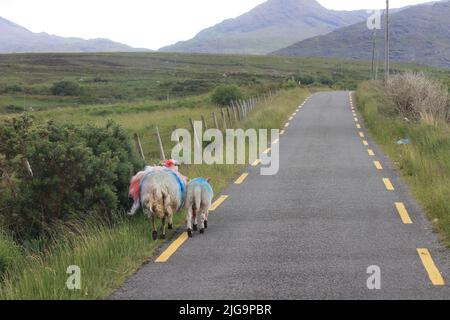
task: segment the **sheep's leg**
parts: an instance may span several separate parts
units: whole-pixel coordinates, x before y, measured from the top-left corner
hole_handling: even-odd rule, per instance
[[[172,212],[169,216],[168,227],[169,230],[172,230],[173,228],[173,214]]]
[[[205,224],[204,226],[205,218],[205,211],[203,210],[201,210],[198,215],[200,216],[199,219],[200,219],[199,223],[200,229],[200,233],[203,234],[205,229]]]
[[[204,223],[204,227],[205,229],[208,228],[208,222],[209,210],[206,210],[205,218]]]
[[[198,230],[197,217],[197,208],[193,208],[195,207],[191,208],[193,209],[192,213],[193,217],[193,231],[197,231]]]
[[[161,239],[165,239],[166,236],[165,231],[166,217],[164,216],[161,220]]]
[[[157,231],[155,222],[155,218],[154,214],[151,214],[152,226],[153,230],[152,232],[152,236],[153,240],[156,240],[157,238]]]
[[[192,224],[193,208],[191,207],[189,207],[187,211],[186,219],[187,221],[187,232],[189,237],[191,238],[193,236],[192,231]]]

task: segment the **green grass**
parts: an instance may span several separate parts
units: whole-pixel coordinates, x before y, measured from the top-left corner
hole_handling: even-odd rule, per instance
[[[384,99],[381,91],[374,83],[366,82],[358,86],[357,95],[358,107],[365,120],[367,126],[375,140],[393,161],[396,167],[405,179],[411,188],[413,195],[424,208],[434,227],[440,234],[446,245],[450,248],[450,203],[449,199],[450,189],[450,129],[449,125],[435,126],[419,123],[408,123],[395,114],[389,106],[389,102]],[[397,140],[408,137],[412,144],[405,146],[396,145]]]
[[[18,246],[8,237],[0,234],[0,264],[5,266],[0,286],[0,299],[99,299],[107,297],[117,288],[146,261],[156,255],[156,249],[161,246],[163,240],[151,241],[151,224],[142,214],[131,218],[127,217],[122,213],[117,213],[118,217],[113,225],[95,221],[74,222],[56,232],[54,244],[44,252],[35,252]],[[309,95],[309,91],[304,89],[292,89],[281,92],[267,103],[261,102],[252,112],[249,118],[237,125],[244,128],[279,128],[300,102]],[[169,128],[178,121],[185,123],[186,115],[196,118],[204,112],[211,112],[210,108],[193,108],[167,109],[140,113],[138,122],[132,129],[139,131],[157,124],[164,128]],[[244,167],[243,165],[188,165],[181,168],[182,172],[190,177],[205,176],[212,176],[212,184],[216,195],[240,174]],[[65,286],[67,278],[66,268],[71,265],[78,265],[81,269],[82,290],[69,291]],[[184,225],[184,212],[176,214],[174,221],[175,227]],[[128,116],[123,118],[119,116],[115,119],[126,126],[134,122]],[[148,156],[152,156],[154,149],[154,138],[145,149]],[[164,144],[169,145],[168,135],[163,135]],[[168,239],[173,238],[174,232],[168,232]],[[90,120],[95,123],[100,120],[94,117]],[[77,122],[77,113],[73,119]]]

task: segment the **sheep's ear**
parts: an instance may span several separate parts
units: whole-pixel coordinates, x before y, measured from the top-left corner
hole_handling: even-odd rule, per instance
[[[208,182],[212,181],[211,180],[211,177],[207,177],[206,180]]]

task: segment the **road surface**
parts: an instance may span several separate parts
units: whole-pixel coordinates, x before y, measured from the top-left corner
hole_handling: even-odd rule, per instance
[[[249,167],[246,171],[248,175],[241,184],[232,184],[221,194],[229,196],[210,216],[209,227],[204,235],[196,234],[174,250],[166,262],[155,262],[156,258],[167,249],[168,244],[157,253],[150,263],[146,264],[109,298],[116,299],[385,299],[450,299],[450,261],[448,253],[439,242],[423,212],[409,194],[407,187],[392,169],[392,165],[370,139],[359,116],[352,114],[349,92],[315,93],[297,113],[280,139],[280,172],[275,176],[261,176],[258,167]],[[380,289],[369,289],[366,282],[373,273],[366,273],[370,266],[380,270]],[[370,284],[379,284],[371,278]]]

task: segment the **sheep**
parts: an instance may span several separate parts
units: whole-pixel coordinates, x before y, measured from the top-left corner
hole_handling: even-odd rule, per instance
[[[210,184],[210,178],[195,178],[190,181],[187,186],[186,206],[187,210],[187,232],[189,237],[193,237],[193,231],[197,231],[198,227],[198,216],[200,216],[200,233],[203,234],[206,227],[208,227],[208,220],[209,210],[214,195],[213,190]],[[194,221],[194,224],[191,223]]]
[[[162,160],[159,166],[146,166],[143,171],[138,172],[135,176],[133,176],[130,182],[129,197],[133,199],[134,202],[132,206],[129,213],[127,214],[131,216],[135,214],[140,207],[140,190],[141,182],[144,176],[149,173],[155,171],[161,171],[165,167],[170,169],[178,173],[178,169],[179,163],[174,160]]]
[[[161,238],[165,239],[165,230],[166,218],[168,218],[168,229],[173,229],[173,215],[183,207],[186,196],[186,190],[187,178],[175,171],[165,168],[162,170],[156,170],[146,173],[142,179],[140,187],[140,202],[144,212],[152,222],[152,236],[153,240],[157,239],[158,234],[155,223],[155,218],[161,219]]]

